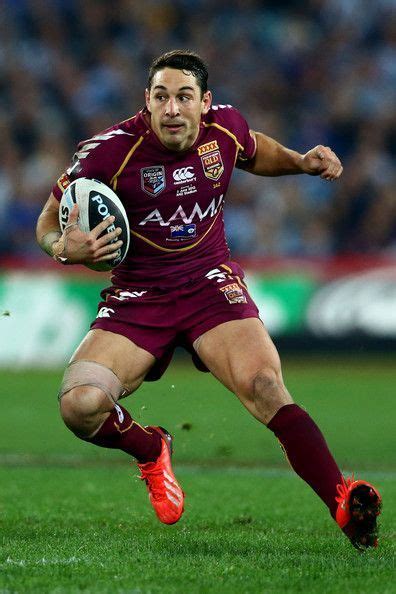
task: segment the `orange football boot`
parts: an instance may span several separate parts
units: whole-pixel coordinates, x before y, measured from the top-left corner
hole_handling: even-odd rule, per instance
[[[145,481],[149,495],[150,501],[159,520],[166,524],[174,524],[179,520],[184,510],[184,494],[176,479],[171,466],[172,444],[172,437],[166,430],[161,427],[150,427],[146,428],[154,430],[160,434],[162,441],[161,453],[156,461],[138,464],[141,474],[140,479]]]
[[[337,490],[339,495],[335,498],[338,505],[336,513],[336,521],[340,527],[348,537],[355,548],[362,551],[370,547],[376,547],[378,544],[378,535],[377,518],[381,511],[381,496],[375,487],[366,481],[362,480],[354,480],[354,476],[342,480],[342,484],[337,484]]]

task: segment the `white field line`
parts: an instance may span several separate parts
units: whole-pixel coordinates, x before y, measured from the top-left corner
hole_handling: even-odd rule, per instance
[[[74,556],[65,559],[59,558],[52,559],[42,558],[34,561],[30,560],[26,560],[16,559],[9,557],[0,565],[0,567],[6,568],[7,566],[14,565],[21,567],[36,565],[36,566],[51,565],[71,565],[85,561],[87,562],[89,561]]]
[[[0,467],[9,468],[73,468],[78,469],[118,467],[124,467],[128,471],[130,463],[129,458],[123,456],[118,459],[109,457],[97,458],[84,457],[72,454],[68,455],[56,454],[42,456],[33,454],[3,453],[0,457]],[[212,464],[209,460],[202,464],[195,463],[183,464],[175,464],[174,469],[183,474],[208,474],[221,472],[225,474],[240,475],[254,475],[265,477],[291,477],[295,475],[291,469],[274,466],[270,467],[257,464],[248,465],[243,463],[241,465],[218,463],[214,460]],[[344,475],[351,475],[353,471],[356,478],[365,477],[383,479],[396,479],[396,469],[376,470],[371,469],[361,470],[356,470],[343,469]]]

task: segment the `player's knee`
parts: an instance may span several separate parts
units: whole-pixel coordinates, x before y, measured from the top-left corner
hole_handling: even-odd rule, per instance
[[[63,395],[60,400],[60,410],[61,416],[66,426],[77,435],[81,437],[88,437],[95,430],[101,419],[103,402],[106,398],[105,394],[100,390],[91,386],[80,386],[70,390]]]
[[[252,379],[251,386],[251,390],[253,397],[255,400],[274,396],[280,389],[283,383],[280,374],[273,368],[264,368],[255,374]]]
[[[250,381],[249,390],[250,399],[254,402],[256,409],[265,413],[279,408],[286,403],[287,397],[287,391],[284,385],[280,371],[270,367],[261,370],[254,374]]]

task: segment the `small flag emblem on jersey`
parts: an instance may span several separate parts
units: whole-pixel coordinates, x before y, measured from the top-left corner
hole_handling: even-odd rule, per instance
[[[178,240],[187,240],[196,237],[196,224],[177,224],[179,225],[174,225],[170,227],[171,236],[170,239],[171,241]]]
[[[150,195],[155,196],[159,194],[164,189],[166,185],[165,172],[164,166],[152,166],[154,167],[141,168],[141,186],[144,191]]]
[[[222,160],[220,150],[216,150],[206,154],[204,154],[201,158],[203,168],[205,176],[213,181],[217,181],[221,176],[224,170],[224,166]]]

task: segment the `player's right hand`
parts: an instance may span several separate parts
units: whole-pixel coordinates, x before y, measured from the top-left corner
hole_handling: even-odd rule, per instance
[[[122,229],[119,227],[109,233],[102,234],[115,219],[114,215],[104,220],[88,233],[82,232],[78,225],[79,210],[78,205],[74,205],[63,233],[62,237],[65,243],[65,248],[62,256],[66,257],[69,264],[82,264],[89,265],[114,259],[116,253],[123,244],[123,240],[113,241],[122,233]]]

